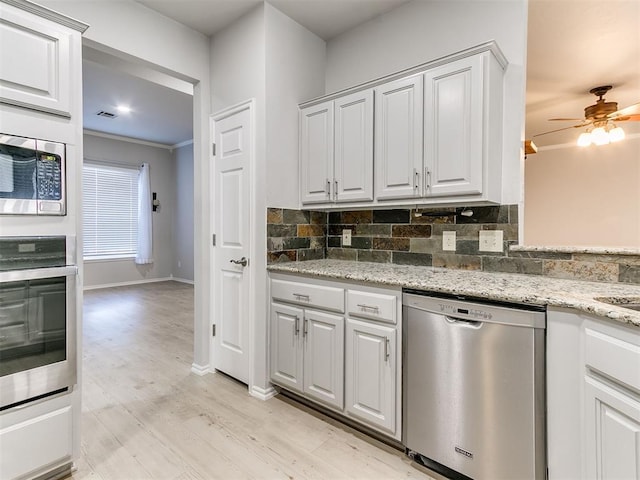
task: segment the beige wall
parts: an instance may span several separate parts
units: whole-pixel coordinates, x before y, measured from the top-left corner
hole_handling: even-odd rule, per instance
[[[566,146],[550,147],[528,157],[525,164],[524,240],[520,243],[528,245],[565,246],[596,246],[640,248],[640,134],[619,143],[599,147],[593,146],[585,148]]]

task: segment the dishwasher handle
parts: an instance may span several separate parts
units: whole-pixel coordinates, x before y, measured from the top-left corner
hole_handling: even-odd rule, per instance
[[[458,318],[448,316],[444,316],[445,320],[450,324],[468,328],[478,329],[481,328],[484,322],[477,321]]]

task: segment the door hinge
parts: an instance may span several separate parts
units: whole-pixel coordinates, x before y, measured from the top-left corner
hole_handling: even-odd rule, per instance
[[[216,324],[212,325],[212,337],[215,337],[216,333],[216,325],[214,325]]]
[[[212,246],[216,246],[216,234],[212,234]]]
[[[216,154],[216,145],[214,142],[212,145],[212,155],[215,156]]]

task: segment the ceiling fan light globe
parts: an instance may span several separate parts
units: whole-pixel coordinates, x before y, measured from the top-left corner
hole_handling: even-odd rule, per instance
[[[589,146],[592,142],[591,138],[591,134],[588,132],[583,132],[578,138],[577,142],[577,146],[584,147],[585,147]]]
[[[609,133],[602,127],[596,127],[591,133],[591,138],[592,142],[596,145],[604,145],[610,143]]]
[[[609,133],[609,138],[610,142],[617,142],[625,139],[625,133],[624,131],[621,127],[617,126],[616,127],[610,130]]]

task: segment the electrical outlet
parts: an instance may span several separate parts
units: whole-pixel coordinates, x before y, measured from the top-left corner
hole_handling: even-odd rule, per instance
[[[351,246],[351,237],[352,231],[349,229],[343,229],[342,234],[342,246]]]
[[[503,230],[481,230],[479,233],[479,251],[490,252],[503,252]]]
[[[443,251],[456,251],[456,231],[443,231],[442,240],[442,247]]]

